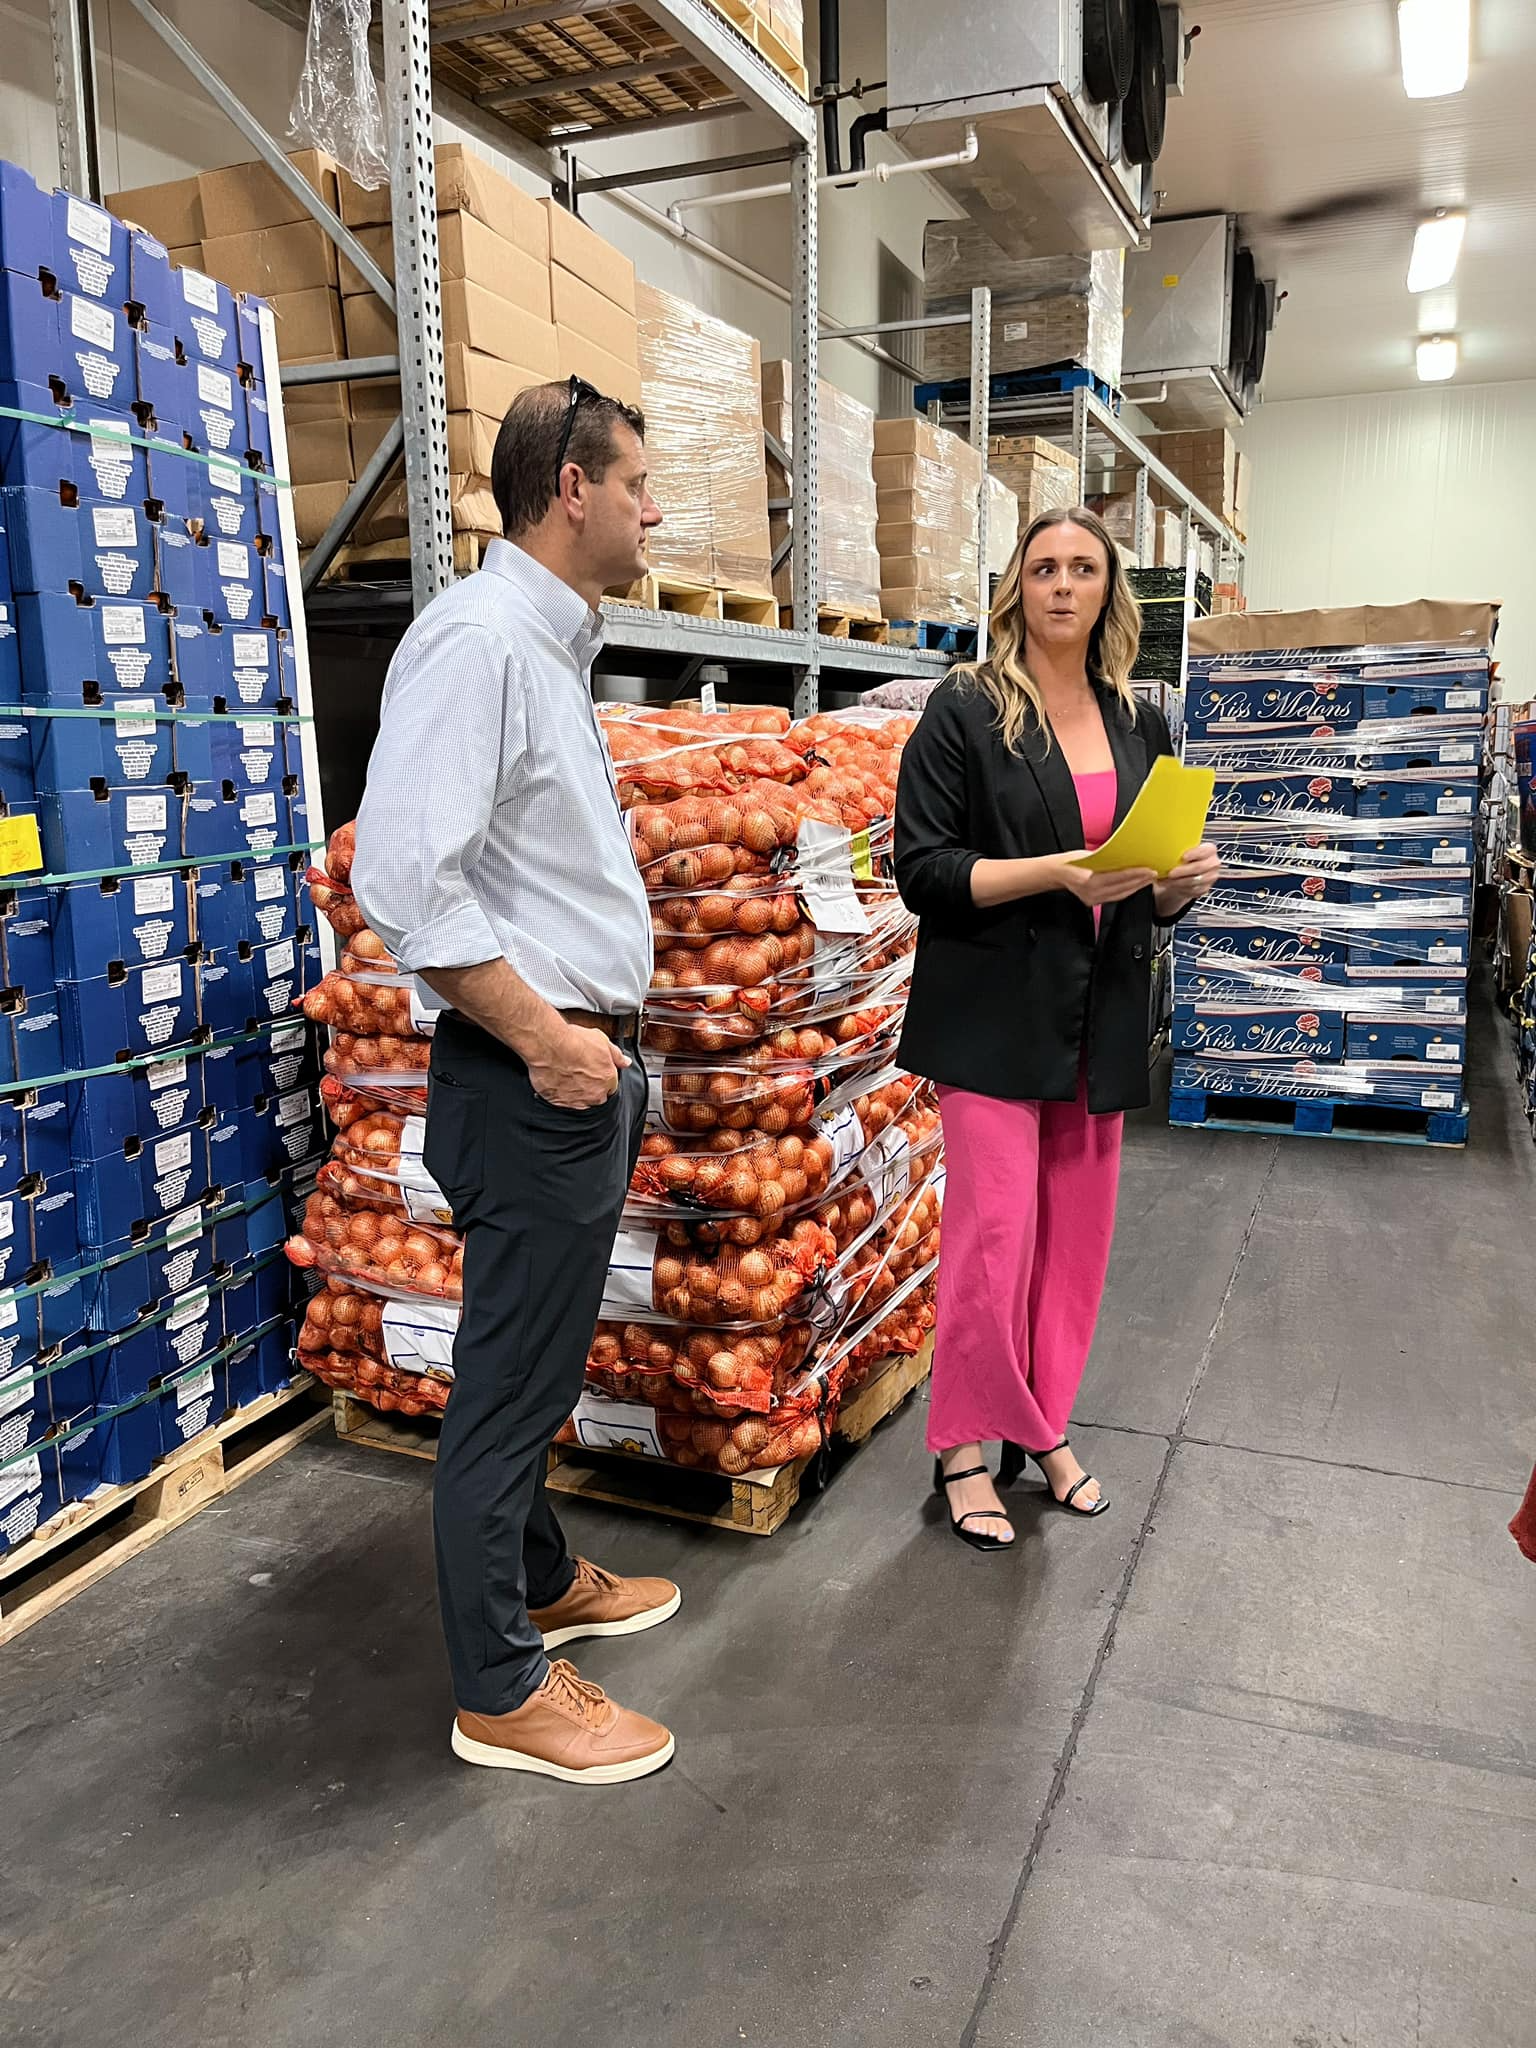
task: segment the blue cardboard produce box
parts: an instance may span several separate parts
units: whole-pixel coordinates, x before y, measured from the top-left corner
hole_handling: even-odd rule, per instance
[[[270,629],[227,630],[222,639],[224,674],[222,692],[230,711],[290,708],[296,692],[296,666],[291,638]]]
[[[220,538],[212,540],[201,556],[204,580],[204,607],[216,621],[230,627],[260,627],[264,613],[264,587],[260,552],[254,545]]]
[[[188,363],[203,362],[236,374],[240,361],[240,332],[235,299],[227,287],[193,269],[184,266],[174,273],[178,301],[171,321]]]
[[[280,1391],[291,1383],[297,1370],[293,1356],[294,1333],[290,1325],[268,1331],[253,1344],[243,1346],[228,1357],[224,1364],[227,1409],[232,1412],[244,1408],[263,1396]]]
[[[32,1240],[32,1210],[30,1202],[19,1190],[26,1177],[18,1174],[16,1184],[0,1200],[0,1284],[13,1287],[22,1283],[34,1264]]]
[[[1293,818],[1302,814],[1355,816],[1355,788],[1347,771],[1291,774],[1237,773],[1219,777],[1209,814],[1214,822],[1233,817],[1262,818],[1275,813]]]
[[[133,336],[136,397],[134,411],[148,433],[171,448],[181,444],[186,433],[191,401],[191,372],[179,353],[175,336],[169,327],[146,326],[135,329]]]
[[[224,1405],[225,1377],[222,1360],[205,1359],[173,1373],[164,1384],[159,1401],[162,1453],[168,1455],[199,1436],[221,1419]]]
[[[119,307],[131,296],[127,229],[106,209],[59,189],[50,196],[53,227],[53,254],[48,266],[62,291],[78,293]]]
[[[292,845],[290,807],[284,790],[232,787],[227,794],[223,783],[215,783],[195,792],[189,812],[189,851],[204,859],[247,854],[255,858],[271,857],[277,848]]]
[[[1442,716],[1456,712],[1482,713],[1486,705],[1488,682],[1488,661],[1484,659],[1453,661],[1443,664],[1411,662],[1370,665],[1361,671],[1362,710],[1365,718],[1398,718],[1420,714]]]
[[[48,716],[64,707],[37,707],[33,715],[0,722],[0,781],[12,808],[32,808],[31,795],[87,790],[97,783],[123,788],[157,786],[167,783],[175,769],[172,727],[163,701],[149,696],[111,699],[99,716]]]
[[[1323,726],[1344,730],[1358,721],[1362,712],[1362,695],[1356,680],[1300,671],[1287,674],[1245,667],[1200,674],[1200,664],[1192,660],[1186,698],[1186,731],[1191,738],[1204,738],[1213,728],[1237,723],[1287,723],[1306,729]]]
[[[228,689],[228,654],[226,629],[210,623],[200,607],[196,612],[178,609],[169,638],[179,699],[186,708],[211,714],[219,706]]]
[[[75,1159],[81,1235],[89,1242],[105,1243],[122,1236],[140,1221],[158,1229],[164,1228],[169,1218],[199,1204],[211,1185],[207,1133],[215,1112],[204,1111],[199,1120],[172,1131],[129,1137],[111,1150]]]
[[[1376,744],[1362,751],[1360,774],[1369,781],[1380,771],[1389,771],[1450,769],[1454,778],[1477,780],[1482,751],[1480,730],[1476,722],[1470,720],[1464,734],[1449,734],[1439,729],[1440,721],[1427,719],[1420,722],[1428,730],[1425,739],[1403,736],[1400,744]]]
[[[239,332],[240,362],[245,371],[248,388],[264,384],[264,368],[260,334],[260,315],[268,302],[255,294],[245,293],[238,297],[236,304]]]
[[[237,373],[200,360],[187,364],[187,396],[183,424],[194,447],[206,456],[228,456],[237,461],[244,458],[246,433],[244,394]]]
[[[67,1084],[62,1082],[33,1089],[11,1100],[18,1120],[19,1136],[27,1177],[47,1181],[69,1174],[72,1166],[71,1129]]]
[[[274,441],[269,403],[264,385],[258,381],[246,385],[243,395],[245,401],[246,449],[268,475],[275,474]]]
[[[80,602],[69,594],[21,595],[16,601],[21,661],[23,701],[77,708],[124,694],[158,694],[166,698],[173,685],[170,617],[153,602],[116,601]]]
[[[179,959],[129,970],[118,967],[90,981],[60,981],[59,990],[66,1054],[71,1068],[108,1066],[122,1058],[193,1044],[199,1032],[197,967]]]
[[[45,985],[33,993],[11,987],[0,992],[0,1087],[61,1074],[66,1065],[62,1010],[55,987]]]
[[[1386,875],[1358,876],[1348,883],[1349,900],[1353,905],[1402,910],[1404,914],[1398,921],[1406,924],[1470,916],[1473,889],[1470,873],[1431,867],[1419,869],[1406,869]]]
[[[0,385],[52,385],[57,393],[76,403],[92,399],[129,413],[135,402],[133,331],[121,309],[87,297],[48,295],[38,280],[0,270]]]
[[[130,1150],[135,1157],[146,1142],[203,1121],[205,1130],[215,1113],[205,1110],[201,1058],[195,1054],[156,1058],[139,1067],[68,1081],[63,1089],[67,1096],[67,1142],[75,1159],[88,1160]],[[85,1232],[90,1241],[106,1242],[124,1233],[140,1211],[125,1217],[121,1230],[102,1235],[89,1226]]]
[[[0,1098],[0,1201],[14,1194],[27,1173],[22,1135],[21,1097],[11,1095]]]
[[[262,863],[240,860],[199,869],[196,900],[198,938],[205,948],[220,955],[235,950],[241,942],[273,944],[296,935],[300,917],[291,856]]]
[[[1376,772],[1358,788],[1356,815],[1360,818],[1436,818],[1471,817],[1476,804],[1476,775],[1451,779],[1438,772],[1412,771]]]
[[[1388,967],[1397,965],[1465,968],[1469,957],[1468,928],[1463,920],[1448,923],[1395,926],[1372,926],[1350,932],[1348,957],[1351,962]]]
[[[212,1276],[216,1254],[215,1234],[203,1205],[193,1204],[177,1214],[154,1224],[141,1220],[128,1233],[103,1246],[81,1246],[82,1288],[86,1328],[94,1333],[124,1331],[158,1308],[170,1297]]]
[[[323,1157],[329,1146],[317,1088],[311,1084],[283,1095],[259,1099],[254,1120],[245,1126],[247,1141],[247,1182],[270,1179],[275,1172]]]
[[[20,1452],[8,1459],[0,1459],[0,1553],[18,1546],[56,1515],[62,1503],[57,1454],[51,1443]]]
[[[253,1331],[266,1322],[292,1313],[298,1289],[296,1270],[281,1253],[274,1255],[269,1253],[230,1274],[224,1293],[224,1327],[227,1337],[236,1338]]]
[[[189,955],[192,945],[189,877],[175,870],[161,870],[142,875],[114,876],[71,884],[48,892],[53,923],[53,947],[57,973],[62,980],[87,981],[115,964],[131,967]]]
[[[214,774],[233,789],[280,788],[286,771],[284,727],[271,717],[240,717],[237,721],[221,723],[211,733]]]
[[[45,383],[0,379],[0,406],[13,410],[0,416],[0,481],[10,486],[31,486],[55,492],[67,484],[85,502],[144,504],[151,496],[147,450],[134,441],[141,429],[126,403],[118,408],[83,399],[73,409]]]
[[[1294,973],[1315,973],[1331,962],[1342,964],[1348,957],[1348,944],[1344,938],[1319,930],[1299,930],[1257,924],[1203,928],[1182,925],[1176,929],[1174,948],[1176,978],[1181,964],[1190,971],[1212,971],[1225,966],[1260,966],[1281,968]]]
[[[172,328],[177,296],[168,249],[157,237],[142,228],[128,227],[129,287],[127,297],[130,316],[137,325]]]
[[[73,1169],[25,1191],[20,1198],[27,1210],[34,1266],[45,1265],[55,1273],[66,1274],[79,1264],[78,1204]]]
[[[1278,1059],[1332,1060],[1343,1057],[1346,1031],[1342,1014],[1302,1008],[1261,1008],[1240,1004],[1225,1006],[1203,1000],[1198,1003],[1175,1002],[1173,1013],[1173,1044],[1178,1050],[1211,1054]]]
[[[146,600],[154,594],[156,582],[154,526],[140,505],[64,504],[56,491],[30,486],[6,487],[0,517],[9,545],[11,580],[13,593],[63,592],[73,587],[93,598]]]
[[[1413,1061],[1448,1068],[1459,1074],[1465,1059],[1465,1033],[1461,1028],[1411,1016],[1395,1015],[1390,1009],[1376,1013],[1351,1014],[1348,1021],[1346,1052],[1350,1059]]]
[[[1383,820],[1383,835],[1378,838],[1360,838],[1349,843],[1362,863],[1400,864],[1416,867],[1471,869],[1474,834],[1470,821],[1462,826],[1437,824],[1434,829],[1415,828],[1411,821],[1403,821],[1403,830],[1388,832],[1386,828],[1392,822]]]
[[[178,610],[194,615],[201,610],[206,581],[203,543],[190,529],[186,515],[168,514],[156,522],[154,531],[156,591]]]
[[[283,630],[291,630],[292,618],[287,571],[276,536],[267,537],[261,556],[265,616]]]
[[[160,1372],[161,1349],[154,1325],[123,1336],[117,1343],[69,1371],[70,1380],[89,1371],[89,1381],[79,1386],[67,1430],[56,1440],[65,1502],[87,1499],[102,1487],[131,1484],[146,1477],[162,1452],[158,1395],[150,1391]],[[56,1406],[64,1399],[62,1386],[55,1392]]]
[[[204,1014],[218,1035],[241,1031],[255,1024],[286,1015],[305,989],[305,957],[303,941],[297,934],[268,945],[242,940],[232,951],[210,954],[203,964]]]
[[[253,1041],[238,1048],[241,1098],[252,1103],[259,1099],[291,1095],[295,1090],[317,1087],[321,1077],[320,1049],[316,1029],[305,1017],[295,1016],[274,1024]]]
[[[260,481],[255,473],[237,461],[212,461],[192,466],[197,477],[198,501],[195,514],[210,542],[224,540],[254,546],[262,527]]]
[[[115,789],[99,784],[84,790],[47,792],[38,797],[37,814],[49,874],[82,876],[118,868],[145,867],[176,860],[181,854],[182,798],[167,785],[142,789]]]

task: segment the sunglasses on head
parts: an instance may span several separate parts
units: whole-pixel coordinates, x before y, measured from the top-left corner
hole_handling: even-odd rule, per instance
[[[574,373],[569,379],[569,396],[554,469],[555,495],[560,493],[560,480],[578,409],[584,400],[600,401],[603,395],[591,383]]]

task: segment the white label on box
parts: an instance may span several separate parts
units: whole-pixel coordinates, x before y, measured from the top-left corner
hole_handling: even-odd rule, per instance
[[[233,411],[233,382],[228,373],[204,364],[199,364],[197,370],[197,385],[200,400],[226,411]]]
[[[700,695],[700,704],[701,712],[713,715],[718,711],[717,689],[714,681],[707,681],[701,684]]]
[[[0,1470],[0,1514],[4,1513],[29,1494],[39,1492],[41,1488],[41,1466],[39,1454],[34,1454]],[[6,1534],[22,1533],[11,1531],[8,1527]]]
[[[126,829],[129,833],[164,832],[167,828],[167,796],[158,794],[135,794],[128,797],[125,804]]]
[[[1433,865],[1449,866],[1454,865],[1458,866],[1465,865],[1465,857],[1460,848],[1443,846],[1432,849],[1431,861]]]
[[[659,1239],[656,1232],[621,1229],[615,1240],[604,1290],[602,1312],[606,1317],[650,1312],[654,1306],[653,1273]]]
[[[176,962],[144,970],[142,981],[142,995],[146,1002],[180,1001],[183,986],[182,963]]]
[[[435,1027],[442,1008],[441,1004],[428,1007],[419,994],[417,987],[413,983],[409,995],[409,1014],[412,1031],[418,1035],[430,1037],[435,1035]]]
[[[214,1389],[214,1375],[211,1364],[200,1373],[188,1376],[176,1382],[176,1407],[180,1411],[197,1401],[211,1399]]]
[[[170,872],[134,879],[132,885],[134,915],[168,914],[174,911],[176,879]]]
[[[412,1221],[452,1225],[452,1208],[445,1195],[425,1166],[422,1155],[425,1138],[425,1119],[419,1115],[411,1115],[404,1120],[401,1133],[398,1174],[408,1214]]]
[[[207,472],[209,484],[212,489],[229,494],[242,495],[241,472],[238,467],[229,464],[209,462]]]
[[[1029,323],[1025,321],[1005,321],[1003,327],[1003,339],[1007,342],[1021,342],[1027,340],[1029,333]]]
[[[855,890],[850,834],[842,827],[807,819],[798,829],[797,887],[807,914],[818,930],[840,933],[867,933],[870,928],[868,915]]]
[[[280,1128],[302,1121],[313,1113],[313,1105],[308,1091],[300,1090],[278,1097],[275,1121]]]
[[[188,1074],[188,1065],[185,1055],[177,1058],[157,1062],[148,1069],[148,1086],[152,1093],[170,1087],[185,1086]]]
[[[132,508],[92,507],[92,521],[96,544],[101,547],[135,548],[138,542],[137,518]]]
[[[166,1329],[175,1333],[208,1314],[209,1294],[207,1287],[201,1287],[181,1297],[173,1307],[166,1319]]]
[[[178,1249],[201,1236],[203,1225],[203,1212],[199,1206],[193,1206],[182,1210],[170,1218],[166,1226],[167,1245],[170,1250]]]
[[[256,870],[254,877],[254,896],[256,901],[264,903],[280,899],[286,894],[286,876],[282,867],[268,867]]]
[[[147,636],[143,611],[136,605],[103,607],[101,615],[102,634],[105,641],[112,644],[145,644]]]
[[[900,1198],[910,1188],[911,1156],[910,1141],[899,1125],[891,1125],[873,1140],[865,1153],[863,1175],[881,1211]]]
[[[1472,796],[1444,796],[1437,801],[1437,812],[1441,815],[1469,815],[1473,808]]]
[[[269,669],[271,665],[271,644],[265,633],[235,632],[231,637],[233,665],[239,668],[259,667]]]
[[[242,822],[249,826],[275,825],[277,818],[277,806],[275,793],[269,792],[254,792],[249,794],[240,814]]]
[[[655,1410],[645,1404],[615,1400],[594,1392],[584,1392],[578,1402],[572,1418],[578,1440],[584,1447],[625,1451],[658,1459],[665,1456],[658,1437]]]
[[[152,739],[155,713],[155,703],[147,700],[119,699],[114,701],[115,721],[115,735],[119,738]]]
[[[66,236],[69,241],[82,243],[103,255],[110,253],[114,219],[108,212],[71,195],[68,200],[66,211]]]
[[[71,299],[71,330],[74,335],[96,347],[111,351],[116,350],[117,336],[115,315],[111,310],[88,300],[75,297]]]
[[[1425,1010],[1432,1015],[1459,1015],[1461,1008],[1461,999],[1455,996],[1435,995],[1431,994],[1425,998]]]
[[[1453,1043],[1427,1045],[1425,1049],[1425,1056],[1428,1061],[1456,1064],[1461,1060],[1461,1047]]]
[[[387,1360],[395,1370],[453,1378],[452,1351],[460,1313],[456,1304],[417,1300],[410,1302],[386,1301],[382,1317],[382,1333]]]
[[[267,948],[264,957],[264,971],[269,979],[294,972],[296,967],[296,954],[294,944],[292,940]]]
[[[14,1292],[7,1291],[4,1295],[0,1295],[0,1329],[8,1329],[15,1328],[19,1321],[19,1311]]]
[[[153,1149],[153,1164],[156,1176],[166,1173],[184,1171],[191,1166],[193,1148],[191,1131],[185,1131],[158,1142]]]
[[[251,576],[249,548],[241,543],[222,541],[217,544],[217,571],[219,576],[248,582]]]
[[[1421,1093],[1421,1106],[1433,1109],[1455,1110],[1457,1098],[1454,1092],[1445,1090],[1426,1090]]]
[[[1463,956],[1461,946],[1454,944],[1439,944],[1428,947],[1428,960],[1434,964],[1458,964]]]
[[[1477,758],[1477,749],[1470,743],[1464,744],[1442,744],[1440,751],[1440,759],[1442,763],[1459,762],[1471,762]]]
[[[218,310],[218,287],[214,280],[192,269],[182,268],[179,273],[182,283],[183,295],[186,302],[206,312],[216,314]]]
[[[0,1201],[0,1243],[8,1242],[14,1236],[15,1208],[14,1200]]]
[[[241,743],[246,747],[256,749],[273,749],[276,743],[276,730],[274,722],[270,720],[241,721],[238,727]]]
[[[289,1053],[303,1049],[307,1039],[307,1030],[304,1024],[285,1024],[271,1032],[270,1044],[273,1054]]]
[[[817,1134],[832,1143],[834,1156],[828,1177],[829,1184],[835,1185],[850,1165],[862,1155],[866,1141],[854,1107],[849,1103],[834,1111],[822,1111],[817,1118]]]
[[[1448,710],[1471,709],[1479,709],[1482,692],[1475,688],[1458,688],[1447,691],[1445,702]]]

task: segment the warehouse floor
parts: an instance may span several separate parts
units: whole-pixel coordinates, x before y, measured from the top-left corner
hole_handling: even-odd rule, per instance
[[[676,1727],[679,1761],[657,1780],[585,1793],[455,1765],[431,1579],[427,1466],[315,1439],[4,1650],[0,2039],[209,2048],[523,2048],[823,2048],[1059,2048],[1092,2040],[1183,2048],[1529,2048],[1536,1944],[1536,1576],[1504,1533],[1536,1448],[1529,1325],[1536,1154],[1517,1106],[1504,1028],[1484,1021],[1471,1148],[1464,1153],[1180,1132],[1141,1118],[1129,1143],[1116,1264],[1075,1438],[1114,1499],[1113,1515],[1088,1525],[1040,1514],[1021,1484],[1017,1552],[981,1558],[939,1528],[916,1409],[900,1415],[770,1542],[584,1508],[570,1517],[583,1548],[614,1566],[676,1574],[686,1591],[678,1622],[629,1644],[588,1645],[583,1669]]]

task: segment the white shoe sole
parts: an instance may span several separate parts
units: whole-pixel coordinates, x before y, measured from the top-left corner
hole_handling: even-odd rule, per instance
[[[626,1619],[607,1623],[577,1624],[554,1630],[542,1636],[546,1652],[571,1641],[588,1638],[622,1637],[646,1631],[665,1622],[677,1612],[681,1604],[681,1593],[677,1590],[669,1602]]]
[[[609,1785],[631,1781],[654,1773],[671,1761],[675,1751],[675,1739],[669,1734],[664,1747],[650,1755],[625,1762],[574,1770],[525,1753],[476,1741],[464,1734],[455,1719],[451,1737],[452,1751],[464,1762],[491,1768],[522,1771],[574,1784]]]

